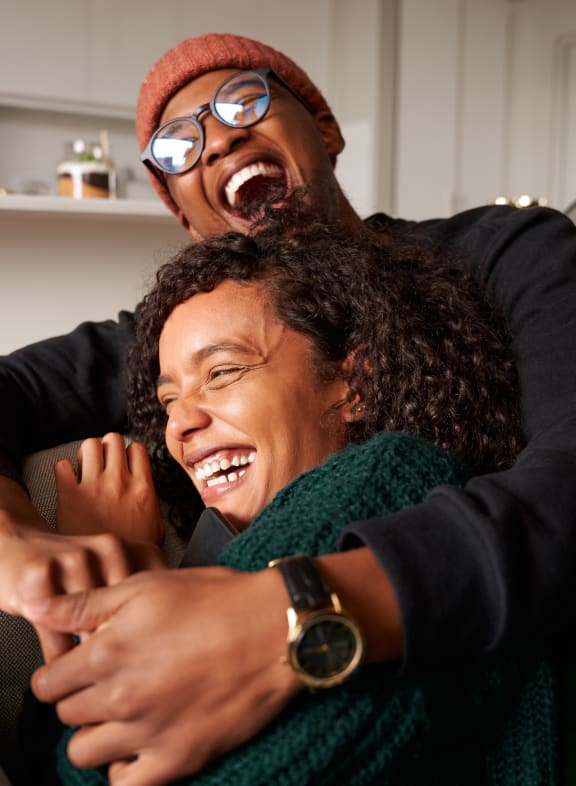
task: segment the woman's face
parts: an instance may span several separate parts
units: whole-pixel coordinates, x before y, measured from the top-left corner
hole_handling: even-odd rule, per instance
[[[158,383],[158,398],[167,411],[166,443],[171,455],[185,469],[207,506],[216,507],[238,528],[246,527],[280,489],[299,474],[320,463],[346,443],[346,428],[340,405],[346,398],[349,387],[343,378],[320,384],[314,372],[311,340],[281,323],[269,301],[266,285],[260,282],[246,285],[226,280],[211,292],[198,294],[175,308],[164,325],[159,344],[160,377]]]

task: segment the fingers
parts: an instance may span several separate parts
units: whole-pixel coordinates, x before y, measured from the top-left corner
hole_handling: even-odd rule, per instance
[[[103,436],[101,441],[103,462],[103,470],[108,468],[116,472],[121,473],[128,474],[129,470],[127,455],[127,450],[124,438],[121,434],[114,432],[110,432]]]
[[[54,470],[57,493],[61,494],[64,488],[77,485],[78,482],[76,472],[73,463],[68,459],[61,459],[56,462],[54,466]]]
[[[104,466],[104,454],[101,440],[98,438],[90,438],[83,441],[78,452],[78,477],[80,482],[88,482],[92,481],[102,473]]]
[[[165,759],[162,755],[147,752],[136,757],[114,762],[109,766],[108,775],[110,786],[161,786],[174,780],[174,774],[173,767],[167,767]]]
[[[144,445],[138,442],[131,442],[125,450],[129,469],[132,475],[138,475],[145,478],[151,483],[152,479],[151,465],[148,453]]]
[[[73,592],[87,589],[96,586],[117,584],[129,576],[132,572],[132,568],[127,545],[122,539],[110,533],[87,538],[79,537],[79,545],[84,548],[84,553],[90,554],[92,551],[96,554],[100,580],[96,583],[80,586],[76,589],[66,588],[66,592]]]
[[[90,438],[83,441],[78,452],[79,480],[89,482],[96,479],[108,468],[114,471],[129,472],[127,450],[123,435],[115,432],[109,432],[101,438]]]
[[[23,603],[23,614],[32,624],[47,627],[57,632],[68,633],[90,632],[96,629],[121,607],[125,601],[126,595],[124,585],[120,584],[114,587],[103,587],[98,589],[70,594],[44,598]]]
[[[20,593],[23,601],[34,603],[52,594],[54,590],[54,584],[53,565],[36,564],[24,574]],[[74,644],[72,636],[49,630],[40,626],[35,626],[43,656],[46,662],[50,662],[56,657],[72,648]]]
[[[68,744],[67,753],[72,763],[79,767],[98,767],[111,762],[108,769],[108,781],[111,786],[163,786],[178,777],[201,767],[205,762],[203,756],[197,756],[198,762],[188,761],[187,740],[182,740],[169,751],[162,743],[142,751],[138,746],[139,728],[133,729],[132,724],[112,722],[92,727],[84,727],[73,735]]]
[[[46,663],[50,663],[56,658],[65,653],[74,647],[74,641],[72,636],[55,632],[37,625],[35,628],[39,641],[43,657]]]
[[[75,634],[94,631],[115,614],[125,601],[125,592],[121,586],[43,599],[29,603],[25,608],[25,616],[38,628],[59,633]],[[52,703],[90,687],[93,680],[107,673],[111,659],[105,643],[95,637],[74,648],[37,670],[32,676],[31,685],[33,691],[39,700]],[[96,708],[93,703],[85,707],[91,722],[102,719],[102,715],[94,714]],[[90,664],[90,677],[87,676],[86,662]],[[74,715],[74,724],[78,723]]]
[[[70,759],[76,766],[85,767],[98,767],[113,761],[128,761],[133,758],[133,752],[136,748],[136,741],[133,737],[130,724],[112,721],[107,723],[88,727],[84,727],[74,734],[68,743],[67,752]]]

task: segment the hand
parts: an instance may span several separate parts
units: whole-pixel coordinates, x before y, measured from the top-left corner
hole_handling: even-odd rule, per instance
[[[149,544],[128,544],[111,534],[91,537],[69,537],[57,535],[51,531],[22,526],[2,518],[0,522],[0,607],[9,614],[25,616],[24,605],[61,593],[73,593],[104,585],[114,585],[137,570],[165,567],[160,551]],[[37,628],[45,659],[49,660],[72,646],[72,638]]]
[[[197,772],[209,761],[243,743],[270,722],[302,685],[282,659],[286,646],[286,592],[278,571],[268,570],[257,573],[239,573],[227,568],[194,568],[136,575],[113,587],[54,599],[26,610],[31,621],[64,632],[94,630],[88,640],[35,673],[31,685],[39,700],[56,703],[59,716],[64,723],[84,726],[72,737],[68,750],[72,762],[81,767],[99,766],[111,762],[108,775],[111,786],[159,786],[186,774]]]
[[[57,516],[57,530],[63,534],[93,534],[112,532],[130,541],[146,541],[158,544],[162,542],[164,530],[158,501],[153,484],[150,463],[145,447],[141,443],[132,442],[126,447],[122,435],[110,432],[101,439],[93,438],[84,441],[79,451],[79,477],[77,478],[72,463],[65,459],[55,463],[55,474],[58,499]]]

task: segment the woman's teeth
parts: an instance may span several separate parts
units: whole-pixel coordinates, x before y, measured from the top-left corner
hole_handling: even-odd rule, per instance
[[[253,463],[256,457],[256,452],[252,451],[249,455],[235,455],[230,459],[224,458],[217,460],[206,461],[203,465],[196,468],[195,472],[197,480],[201,481],[205,480],[208,486],[212,486],[227,482],[233,482],[237,480],[245,474],[246,470],[240,468]]]

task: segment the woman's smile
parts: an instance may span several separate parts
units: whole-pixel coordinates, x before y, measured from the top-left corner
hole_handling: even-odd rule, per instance
[[[206,504],[216,507],[238,528],[246,527],[279,490],[301,473],[322,462],[332,453],[346,444],[346,431],[337,412],[338,406],[346,396],[346,382],[340,377],[328,382],[319,380],[314,365],[314,355],[310,339],[284,325],[276,314],[265,282],[242,283],[226,280],[211,291],[196,294],[175,308],[165,323],[159,342],[160,377],[157,388],[159,399],[167,412],[166,443],[173,458],[183,466]]]
[[[228,451],[220,451],[193,465],[197,487],[203,499],[207,503],[216,497],[236,489],[247,475],[256,458],[256,452],[252,450],[239,449]]]

